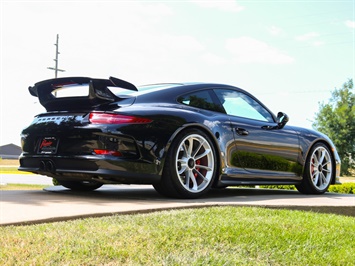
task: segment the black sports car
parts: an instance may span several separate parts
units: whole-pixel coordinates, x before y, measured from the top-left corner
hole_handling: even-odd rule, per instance
[[[105,184],[152,184],[157,191],[166,196],[182,198],[196,198],[215,188],[239,185],[295,185],[300,192],[308,194],[320,194],[326,192],[330,184],[339,183],[340,159],[332,142],[327,136],[315,131],[286,125],[289,116],[281,112],[276,116],[256,98],[244,90],[228,85],[203,83],[161,84],[143,86],[138,89],[131,83],[112,77],[108,79],[96,79],[85,77],[68,77],[42,81],[29,88],[31,95],[36,96],[48,112],[37,115],[32,123],[21,134],[23,152],[20,157],[20,170],[27,171],[55,178],[61,185],[74,190],[94,190]]]

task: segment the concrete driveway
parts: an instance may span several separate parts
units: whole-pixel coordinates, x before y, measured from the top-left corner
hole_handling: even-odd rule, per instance
[[[333,213],[355,216],[355,195],[348,195],[328,193],[321,195],[303,195],[295,191],[289,191],[258,189],[232,188],[211,191],[207,196],[196,200],[181,200],[165,198],[156,193],[152,186],[142,185],[107,185],[95,191],[89,192],[74,192],[61,186],[51,186],[43,190],[7,191],[0,191],[0,225],[23,224],[28,224],[66,220],[87,217],[97,217],[115,214],[127,214],[170,209],[203,207],[204,206],[222,206],[226,205],[241,206],[259,206],[263,207],[297,209]]]

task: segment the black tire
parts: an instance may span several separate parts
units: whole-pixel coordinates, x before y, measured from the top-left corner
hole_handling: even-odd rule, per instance
[[[61,180],[57,180],[59,184],[74,191],[92,191],[97,189],[99,188],[104,184],[94,181],[73,181]]]
[[[303,179],[300,185],[295,185],[298,191],[304,194],[322,194],[326,192],[328,188],[331,183],[334,173],[335,169],[334,165],[334,161],[332,157],[332,154],[329,149],[324,143],[318,143],[313,146],[307,158],[304,170]]]
[[[217,169],[217,159],[215,149],[211,140],[203,131],[196,129],[187,129],[178,135],[174,140],[167,154],[162,177],[161,182],[153,185],[157,192],[165,196],[177,198],[183,198],[187,199],[198,198],[209,191],[214,181]]]

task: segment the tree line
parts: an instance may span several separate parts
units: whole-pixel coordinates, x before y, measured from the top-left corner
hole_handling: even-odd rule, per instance
[[[315,115],[315,119],[312,126],[317,130],[327,135],[334,143],[341,158],[341,175],[352,175],[355,168],[355,96],[353,84],[353,80],[349,79],[341,88],[333,90],[331,97],[328,103],[319,103],[319,110]]]

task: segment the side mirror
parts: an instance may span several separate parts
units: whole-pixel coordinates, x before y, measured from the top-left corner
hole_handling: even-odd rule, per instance
[[[279,112],[277,116],[278,129],[282,129],[286,124],[289,120],[289,118],[285,113],[281,112]]]

